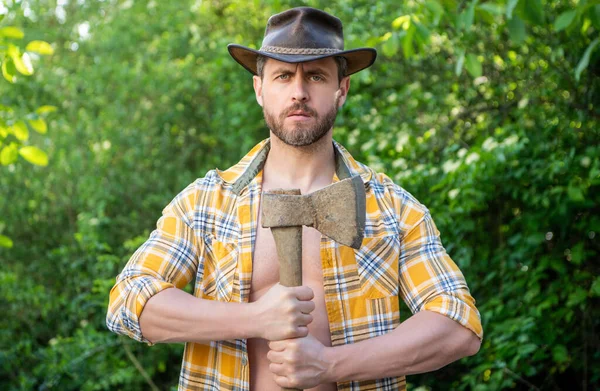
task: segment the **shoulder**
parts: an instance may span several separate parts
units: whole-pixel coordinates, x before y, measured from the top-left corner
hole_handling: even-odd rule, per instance
[[[421,222],[429,213],[427,207],[420,202],[410,193],[385,174],[376,172],[370,168],[373,174],[368,184],[367,194],[369,206],[369,198],[376,200],[377,207],[384,218],[393,219],[398,234],[402,234]]]
[[[164,208],[163,213],[174,213],[183,218],[191,225],[200,218],[209,212],[221,208],[223,199],[230,198],[234,196],[231,190],[231,185],[226,182],[218,175],[217,170],[209,170],[204,177],[198,178],[187,186],[175,196],[171,202]]]

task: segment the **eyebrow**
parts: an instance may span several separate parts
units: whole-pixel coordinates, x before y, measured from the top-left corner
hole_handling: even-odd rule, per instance
[[[324,68],[320,67],[316,67],[313,69],[311,69],[304,72],[308,75],[322,74],[326,76],[330,76],[330,73]],[[293,70],[289,68],[280,67],[275,69],[272,72],[273,75],[278,74],[295,74],[297,68]]]

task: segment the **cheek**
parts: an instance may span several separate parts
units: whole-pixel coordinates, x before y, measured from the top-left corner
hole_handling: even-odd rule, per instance
[[[263,108],[267,108],[271,113],[277,113],[281,110],[283,105],[282,106],[283,99],[279,97],[275,94],[269,93],[271,94],[263,94],[262,96]]]

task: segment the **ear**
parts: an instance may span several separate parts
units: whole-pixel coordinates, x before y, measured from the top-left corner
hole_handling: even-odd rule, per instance
[[[254,75],[253,78],[253,85],[255,92],[256,99],[258,103],[261,107],[263,106],[262,91],[262,81],[261,77]]]
[[[338,108],[341,108],[345,102],[347,97],[348,92],[350,87],[350,76],[345,76],[340,82],[338,90],[336,92],[336,99],[338,99]]]

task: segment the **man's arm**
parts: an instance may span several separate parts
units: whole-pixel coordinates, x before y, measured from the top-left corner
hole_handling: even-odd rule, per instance
[[[277,384],[282,387],[293,388],[309,388],[325,383],[367,380],[400,376],[433,371],[461,358],[476,354],[480,346],[480,340],[478,336],[458,323],[442,315],[428,311],[423,311],[411,317],[390,333],[356,343],[332,347],[326,347],[312,336],[290,340],[270,342],[270,351],[267,356],[271,363],[270,370],[274,373]]]
[[[192,342],[205,343],[209,341],[237,339],[257,337],[259,333],[256,328],[255,313],[250,305],[243,303],[230,303],[199,299],[177,288],[163,290],[152,297],[146,304],[140,317],[140,326],[143,336],[152,343],[183,342]]]
[[[410,197],[404,196],[397,209],[399,213],[398,219],[401,227],[406,227],[401,239],[399,266],[399,280],[401,296],[415,315],[387,334],[354,344],[332,348],[325,348],[311,336],[297,340],[279,341],[270,343],[269,359],[272,363],[270,369],[275,374],[278,384],[283,387],[308,388],[325,381],[357,380],[367,380],[425,372],[437,369],[465,356],[475,354],[478,350],[483,333],[479,314],[462,273],[446,252],[439,237],[439,233],[428,211]],[[311,366],[302,364],[311,361]]]
[[[136,251],[118,277],[115,286],[111,289],[106,321],[108,328],[115,333],[126,335],[138,341],[151,344],[157,342],[198,342],[255,337],[260,337],[271,340],[306,336],[308,332],[307,325],[313,320],[310,314],[314,309],[312,289],[305,287],[288,288],[277,284],[255,303],[228,303],[198,298],[181,290],[198,274],[199,268],[203,268],[205,253],[203,238],[196,236],[191,219],[198,197],[198,191],[193,183],[177,196],[165,209],[149,239]]]
[[[264,338],[270,340],[303,337],[308,334],[307,325],[313,320],[310,314],[316,306],[311,300],[314,296],[312,290],[306,286],[296,287],[286,287],[276,284],[255,303],[239,303],[221,302],[197,298],[179,289],[166,289],[153,296],[146,304],[140,318],[140,326],[144,337],[152,343],[167,342],[194,342],[205,343],[211,341],[253,338]]]
[[[436,370],[463,357],[474,355],[478,352],[480,345],[480,339],[472,332],[458,323],[440,314],[428,311],[423,311],[409,318],[393,331],[385,335],[356,343],[330,348],[325,348],[324,356],[329,363],[330,373],[325,376],[336,382],[351,380],[357,381],[414,374]]]

